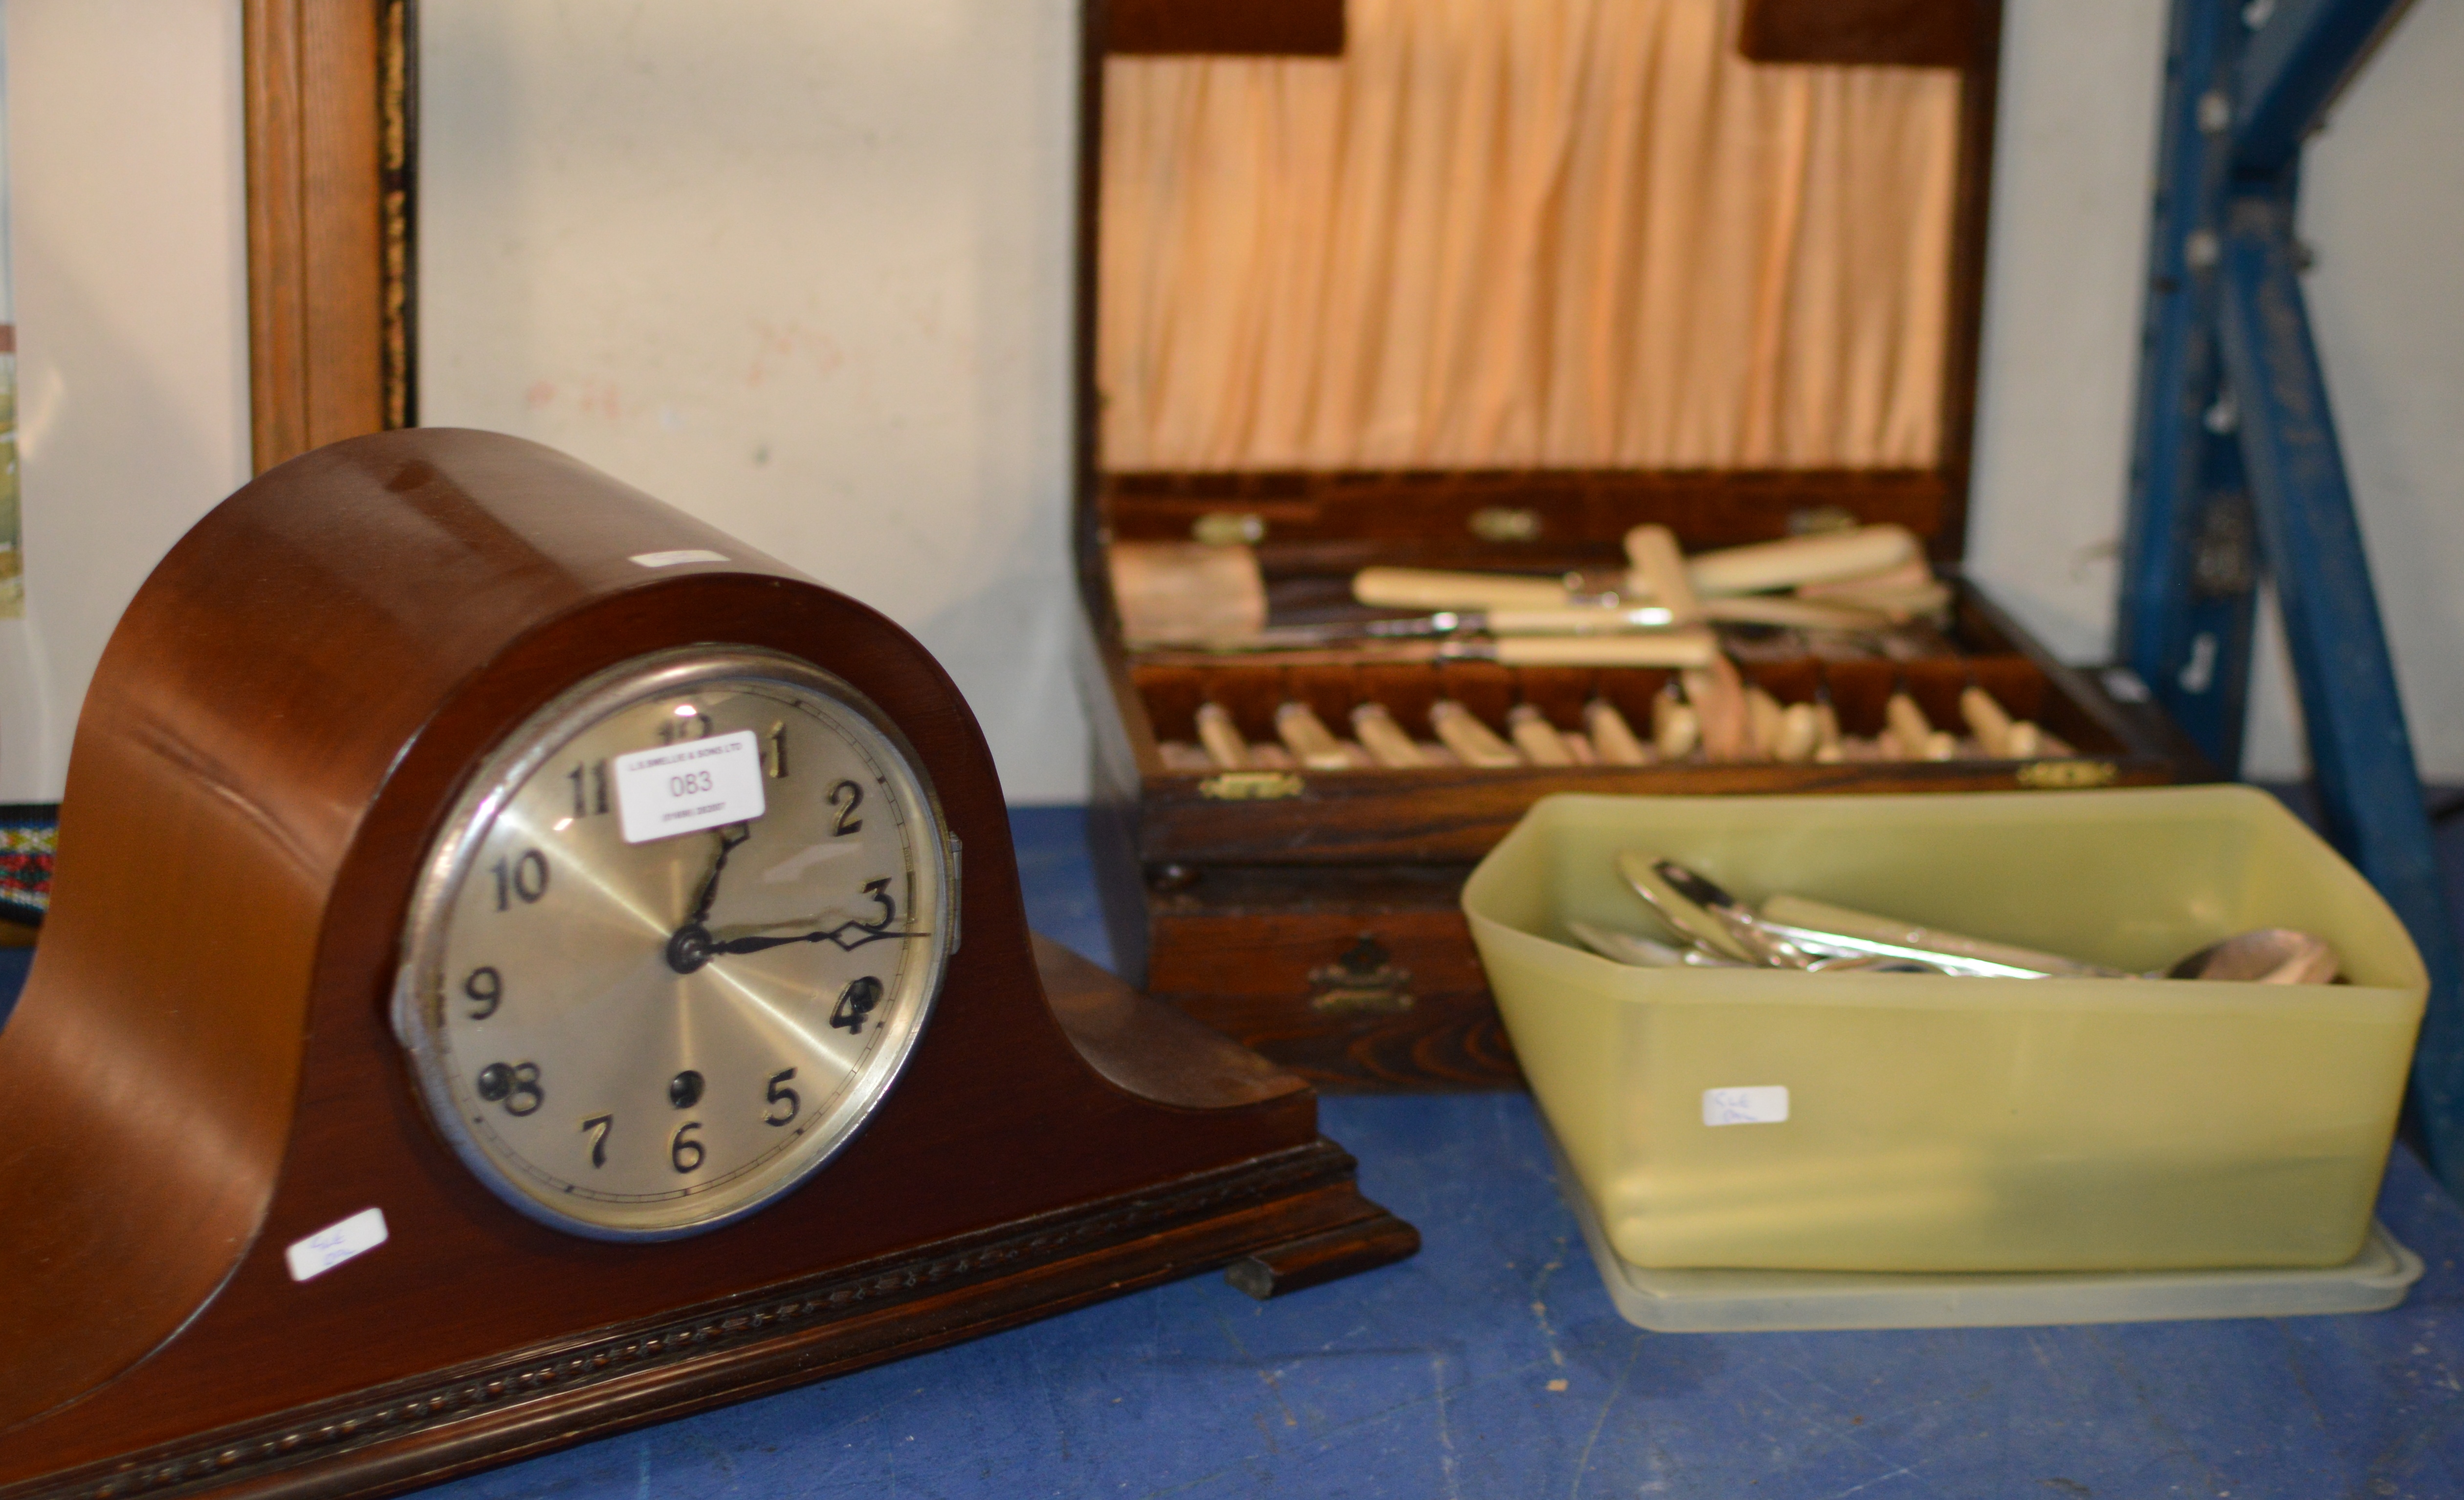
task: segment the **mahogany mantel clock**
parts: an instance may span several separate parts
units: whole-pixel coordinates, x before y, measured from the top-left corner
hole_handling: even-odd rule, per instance
[[[1259,1295],[1410,1254],[1418,1236],[1356,1192],[1351,1160],[1316,1133],[1313,1096],[1296,1080],[1054,947],[1029,946],[998,782],[975,722],[940,667],[897,626],[662,505],[531,443],[471,431],[411,430],[342,442],[271,470],[209,515],[165,557],[127,611],[93,681],[71,758],[54,908],[28,989],[0,1043],[0,1496],[381,1493],[957,1339],[1215,1265]]]

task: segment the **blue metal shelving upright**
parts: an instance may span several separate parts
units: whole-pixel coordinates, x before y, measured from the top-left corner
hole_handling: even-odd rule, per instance
[[[2306,258],[2294,234],[2301,143],[2401,12],[2406,0],[2175,0],[2152,236],[2131,505],[2124,545],[2119,643],[2122,658],[2223,770],[2239,771],[2257,580],[2273,579],[2297,676],[2320,804],[2329,837],[2381,890],[2413,934],[2431,971],[2431,998],[2414,1066],[2409,1109],[2433,1168],[2452,1190],[2464,1192],[2464,980],[2405,719],[2299,277]]]

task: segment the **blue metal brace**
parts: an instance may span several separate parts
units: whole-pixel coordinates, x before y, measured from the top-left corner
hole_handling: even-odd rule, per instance
[[[2225,248],[2220,331],[2228,378],[2243,407],[2241,427],[2263,547],[2271,561],[2299,689],[2319,798],[2328,836],[2376,885],[2414,936],[2431,972],[2431,996],[2414,1060],[2412,1110],[2436,1169],[2453,1191],[2464,1185],[2464,1009],[2458,1006],[2459,958],[2398,690],[2297,274],[2289,199],[2248,194],[2233,201]]]
[[[2221,216],[2230,162],[2230,93],[2245,30],[2234,7],[2220,0],[2179,0],[2174,9],[2150,252],[2150,281],[2144,327],[2132,501],[2123,542],[2117,654],[2147,683],[2158,700],[2221,772],[2236,774],[2241,759],[2257,575],[2254,528],[2233,432],[2233,407],[2222,399],[2214,332]]]
[[[2237,68],[2233,126],[2235,173],[2246,178],[2274,177],[2296,165],[2302,141],[2320,125],[2328,107],[2409,5],[2408,0],[2254,0],[2240,9],[2243,17],[2258,21]]]
[[[2431,971],[2431,998],[2414,1064],[2410,1109],[2433,1168],[2452,1190],[2464,1196],[2464,975],[2393,672],[2298,275],[2301,257],[2293,234],[2299,144],[2402,10],[2403,0],[2177,0],[2141,386],[2139,439],[2120,617],[2122,654],[2223,768],[2237,770],[2247,690],[2253,526],[2277,590],[2327,835],[2377,886],[2410,930]],[[2237,534],[2246,562],[2233,566]]]

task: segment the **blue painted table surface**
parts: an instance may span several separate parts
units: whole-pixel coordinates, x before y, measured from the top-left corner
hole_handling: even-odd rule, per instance
[[[2430,1269],[2402,1308],[2364,1316],[1988,1330],[1711,1336],[1646,1334],[1617,1317],[1563,1204],[1529,1098],[1497,1095],[1325,1098],[1323,1130],[1358,1156],[1363,1188],[1424,1233],[1415,1260],[1261,1304],[1208,1274],[962,1345],[432,1488],[429,1497],[915,1496],[1777,1497],[2274,1497],[2464,1496],[2464,1215],[2405,1150],[2395,1153],[2380,1213]],[[1077,811],[1023,808],[1013,814],[1030,918],[1039,929],[1100,959],[1107,955]]]

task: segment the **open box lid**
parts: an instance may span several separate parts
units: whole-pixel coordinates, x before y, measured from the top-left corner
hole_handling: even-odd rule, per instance
[[[2000,0],[1117,0],[1089,9],[1081,253],[1080,467],[1086,540],[1252,540],[1291,565],[1343,569],[1373,560],[1551,566],[1614,553],[1627,527],[1657,519],[1696,548],[1756,540],[1854,520],[1907,525],[1943,559],[1962,551],[1976,374]]]

